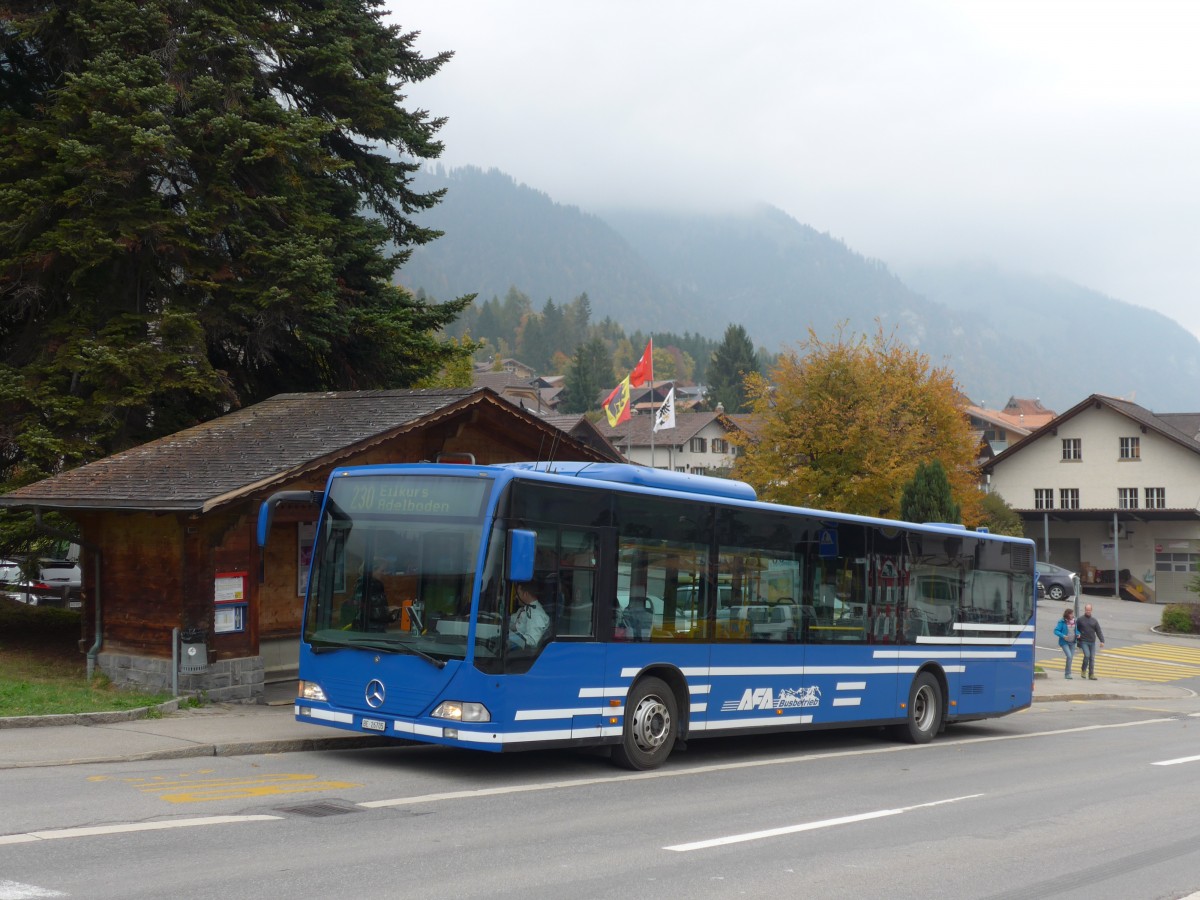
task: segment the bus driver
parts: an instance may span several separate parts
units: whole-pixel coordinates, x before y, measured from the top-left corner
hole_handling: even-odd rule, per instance
[[[533,582],[522,582],[516,586],[516,596],[520,606],[510,619],[509,632],[509,646],[513,649],[532,649],[538,646],[550,623],[550,618],[538,599]]]

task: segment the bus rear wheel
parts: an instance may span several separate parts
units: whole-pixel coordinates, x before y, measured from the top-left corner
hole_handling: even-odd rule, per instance
[[[929,743],[941,727],[943,715],[943,698],[939,681],[929,672],[920,672],[914,679],[910,689],[906,722],[896,728],[897,737],[914,744],[922,744]]]
[[[674,746],[678,731],[678,712],[675,696],[667,684],[658,678],[648,677],[637,682],[627,694],[622,740],[612,751],[612,759],[619,766],[634,770],[646,770],[659,767],[666,761]]]

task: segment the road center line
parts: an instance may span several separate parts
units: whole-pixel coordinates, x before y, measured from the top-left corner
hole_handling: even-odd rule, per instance
[[[0,845],[50,840],[160,830],[210,825],[220,825],[259,821],[277,820],[282,817],[270,815],[245,815],[241,816],[216,816],[148,822],[81,827],[31,832],[22,834],[0,835]]]
[[[0,880],[0,900],[39,900],[39,898],[67,897],[67,895],[59,891],[41,888],[37,886],[6,880]]]
[[[1152,765],[1161,766],[1167,766],[1200,761],[1200,755],[1169,760],[1153,762]]]
[[[974,794],[893,809],[882,810],[748,833],[668,846],[662,849],[678,852],[686,852],[763,839],[893,816],[920,809],[982,797],[985,794]]]
[[[769,766],[790,765],[857,756],[871,756],[889,753],[928,752],[970,744],[1018,740],[1110,729],[1169,723],[1178,720],[1174,716],[1123,723],[1071,727],[1024,734],[986,736],[958,739],[941,739],[926,745],[903,744],[739,762],[680,768],[659,769],[653,771],[557,781],[539,782],[426,794],[399,798],[358,802],[358,806],[364,808],[384,808],[512,794],[582,787],[600,784],[667,778],[678,778]]]

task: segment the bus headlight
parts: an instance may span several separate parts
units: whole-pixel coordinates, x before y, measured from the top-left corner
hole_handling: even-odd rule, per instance
[[[328,702],[325,694],[320,685],[314,682],[300,680],[298,683],[298,699],[303,699],[324,702]]]
[[[474,702],[452,701],[444,701],[432,712],[431,717],[449,719],[464,722],[490,722],[490,713],[483,704]]]

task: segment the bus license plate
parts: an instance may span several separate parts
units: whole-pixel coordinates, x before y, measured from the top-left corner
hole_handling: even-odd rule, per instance
[[[375,719],[363,718],[360,725],[365,729],[375,731],[382,732],[386,731],[386,721]]]

